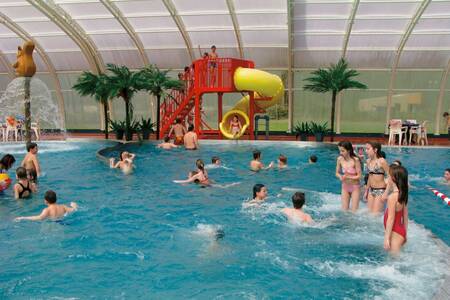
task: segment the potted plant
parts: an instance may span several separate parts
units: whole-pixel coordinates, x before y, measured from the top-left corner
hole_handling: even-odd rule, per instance
[[[152,134],[154,131],[153,129],[155,124],[153,123],[152,122],[151,118],[150,118],[146,120],[143,118],[142,117],[139,125],[139,129],[142,134],[142,138],[145,140],[148,140],[151,132]]]
[[[294,127],[294,131],[296,134],[296,138],[300,137],[300,140],[303,141],[307,141],[307,137],[311,132],[310,126],[309,126],[308,122],[298,122],[296,126]]]
[[[317,142],[323,142],[324,136],[330,131],[327,127],[327,122],[323,123],[325,124],[320,124],[313,122],[310,123],[311,133],[314,135]]]
[[[123,121],[110,121],[110,127],[113,132],[115,132],[117,141],[118,140],[122,140],[124,135],[125,129],[125,122]]]
[[[325,69],[320,68],[317,70],[312,72],[310,78],[303,79],[309,83],[304,86],[304,90],[321,93],[332,92],[331,105],[331,141],[333,141],[334,135],[335,107],[338,93],[347,89],[367,89],[366,85],[356,80],[356,78],[359,74],[358,72],[352,69],[348,68],[348,62],[342,57],[337,64],[332,64],[329,68]]]

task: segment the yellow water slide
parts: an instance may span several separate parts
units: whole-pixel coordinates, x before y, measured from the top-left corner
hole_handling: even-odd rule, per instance
[[[280,77],[270,73],[256,69],[244,68],[238,68],[235,72],[233,78],[236,89],[240,91],[255,91],[255,106],[262,109],[267,109],[267,108],[277,104],[282,98],[284,91],[284,86]],[[248,116],[249,106],[249,96],[247,95],[240,100],[233,108],[224,115],[219,125],[221,133],[227,138],[232,139],[236,139],[243,135],[250,124],[250,121]],[[235,115],[238,116],[242,124],[242,128],[239,133],[234,135],[231,133],[230,122]],[[266,98],[263,100],[256,100],[259,98]]]

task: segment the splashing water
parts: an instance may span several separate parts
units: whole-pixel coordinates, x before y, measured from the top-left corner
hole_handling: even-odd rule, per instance
[[[32,78],[30,84],[30,98],[32,122],[39,122],[39,128],[54,131],[61,131],[64,135],[65,131],[60,109],[53,99],[48,88],[44,82],[37,78]],[[11,81],[8,85],[5,91],[0,98],[0,122],[4,122],[5,118],[9,116],[25,116],[24,110],[25,104],[24,96],[25,94],[25,77],[18,77]]]

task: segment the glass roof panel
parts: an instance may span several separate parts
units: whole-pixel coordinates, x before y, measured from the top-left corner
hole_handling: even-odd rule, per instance
[[[155,14],[161,14],[170,15],[167,9],[164,4],[161,0],[143,1],[138,0],[136,1],[119,1],[113,0],[116,6],[120,9],[122,13],[126,16],[137,14],[141,14],[145,12],[149,12]]]
[[[191,62],[189,55],[185,47],[184,49],[167,49],[163,51],[159,50],[146,50],[150,63],[155,64],[160,68],[167,69],[181,69],[185,66],[190,66]]]
[[[249,31],[241,30],[241,35],[244,46],[255,45],[287,45],[288,41],[287,34],[287,30],[255,30]]]
[[[141,57],[138,51],[136,50],[128,50],[124,51],[99,51],[102,57],[105,64],[108,63],[113,63],[119,65],[124,65],[130,68],[134,69],[139,68],[143,66],[143,62]]]
[[[188,32],[191,39],[193,46],[198,45],[204,46],[206,45],[210,45],[214,44],[219,47],[230,46],[234,46],[237,44],[235,32],[233,31],[207,31],[203,32],[198,31],[194,32]]]
[[[167,47],[172,48],[176,47],[185,49],[186,45],[179,31],[171,32],[147,33],[140,33],[138,34],[145,48],[157,48],[162,49]]]
[[[77,22],[86,32],[97,31],[105,31],[109,30],[120,31],[126,32],[125,31],[120,23],[115,19],[108,19],[101,18],[97,19],[81,19],[77,20]]]
[[[434,19],[426,18],[422,17],[416,25],[414,29],[414,32],[424,30],[449,30],[450,28],[450,18],[444,18]]]
[[[348,21],[344,19],[340,20],[324,20],[320,19],[316,20],[313,19],[309,20],[301,19],[297,19],[293,21],[293,32],[300,31],[317,31],[334,32],[338,31],[341,32],[345,32],[347,25]]]
[[[245,59],[254,60],[256,68],[287,68],[287,57],[288,53],[287,48],[272,48],[268,47],[266,48],[244,48],[244,53]]]
[[[134,48],[136,47],[134,43],[130,37],[127,33],[118,33],[116,34],[91,34],[90,36],[96,45],[98,49],[111,48],[116,48],[121,47],[130,48],[130,47]]]
[[[26,5],[20,6],[14,6],[10,7],[6,6],[5,7],[1,7],[1,11],[10,18],[14,20],[17,19],[42,18],[46,18],[42,13],[27,3]]]
[[[199,28],[211,27],[215,28],[224,26],[233,29],[233,26],[231,18],[229,14],[223,15],[216,15],[204,15],[194,16],[190,15],[182,16],[183,22],[188,30],[191,28],[201,27]]]
[[[287,13],[274,13],[272,14],[237,14],[238,22],[240,27],[255,27],[282,26],[286,26],[287,22]]]
[[[237,47],[231,48],[224,48],[219,46],[218,48],[217,46],[217,53],[219,56],[220,57],[233,57],[238,58],[239,56],[239,52]],[[208,53],[212,51],[211,50],[210,47],[201,47],[200,49],[200,53],[208,52]],[[198,54],[200,54],[199,53],[195,53]]]
[[[381,19],[383,20],[377,19],[355,19],[352,29],[352,32],[360,32],[375,31],[379,32],[386,31],[400,31],[404,32],[407,26],[411,19],[403,18],[405,19]]]
[[[227,5],[225,0],[219,0],[197,1],[175,0],[172,0],[178,12],[182,14],[183,12],[208,11],[214,10],[217,11],[228,11]]]
[[[429,5],[427,7],[423,15],[424,16],[441,15],[444,13],[450,14],[450,3],[448,0],[447,2],[441,1],[431,1]]]
[[[75,19],[79,17],[83,17],[83,18],[92,16],[107,15],[112,15],[103,4],[99,2],[97,3],[90,2],[86,3],[61,3],[63,1],[55,1],[57,4],[60,3],[59,6],[63,9],[68,13],[69,13],[71,17]]]
[[[129,23],[134,27],[136,31],[143,29],[168,29],[166,28],[174,29],[178,30],[178,29],[172,17],[168,16],[169,17],[162,16],[164,17],[132,17],[134,18],[129,17],[127,18]]]
[[[352,1],[341,1],[344,3],[306,3],[296,2],[294,8],[294,13],[296,17],[303,16],[334,16],[338,15],[349,16],[352,6]]]
[[[383,2],[375,2],[361,1],[358,8],[356,15],[357,17],[362,16],[375,16],[373,15],[384,16],[413,15],[417,9],[421,2],[416,1],[404,2],[397,1],[387,2],[389,1]]]
[[[283,10],[287,11],[287,1],[283,0],[235,0],[235,7],[237,11],[253,11],[263,8],[261,9],[268,10]]]
[[[341,56],[341,51],[304,51],[294,51],[294,68],[309,68],[326,67],[335,62],[338,61]]]
[[[66,34],[57,26],[57,25],[50,21],[42,21],[38,22],[17,22],[17,24],[31,35],[35,34],[44,33],[60,33],[64,35]]]
[[[395,56],[395,51],[354,51],[348,50],[346,57],[352,67],[357,68],[391,68],[392,66],[393,60]]]
[[[16,52],[18,46],[23,44],[23,40],[20,38],[16,36],[12,37],[0,37],[0,48],[4,53],[7,52]],[[15,34],[8,30],[9,31],[8,36],[14,35]]]
[[[445,68],[450,58],[450,51],[409,51],[406,49],[402,52],[399,63],[399,68]]]
[[[344,35],[314,35],[306,34],[308,35],[298,34],[294,34],[294,40],[293,44],[294,48],[310,48],[325,47],[338,48],[338,49],[342,48],[344,37]]]
[[[388,47],[397,48],[403,35],[399,34],[368,34],[364,35],[360,34],[351,34],[349,39],[348,48],[357,47],[381,47],[388,48]]]
[[[62,49],[75,50],[79,50],[79,48],[77,44],[71,39],[67,36],[43,36],[41,37],[36,37],[36,39],[43,48],[43,49],[47,50]]]
[[[84,56],[79,50],[75,52],[53,53],[47,53],[51,60],[56,70],[64,71],[75,70],[89,70],[90,68]]]

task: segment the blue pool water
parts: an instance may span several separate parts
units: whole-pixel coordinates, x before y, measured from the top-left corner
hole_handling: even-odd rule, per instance
[[[450,195],[449,188],[438,183],[450,155],[450,149],[387,149],[388,160],[401,159],[410,171],[411,189],[409,207],[411,223],[406,246],[399,258],[392,258],[383,251],[383,218],[367,216],[363,207],[357,214],[340,212],[340,185],[333,175],[337,149],[329,146],[320,147],[297,143],[259,143],[203,142],[201,151],[195,152],[158,150],[151,144],[130,147],[137,155],[135,172],[127,177],[117,170],[111,170],[94,155],[97,150],[113,143],[72,141],[40,143],[40,158],[45,174],[40,180],[40,192],[30,200],[14,201],[11,190],[0,196],[0,298],[107,299],[153,298],[244,299],[292,298],[303,299],[368,299],[429,299],[449,271],[448,254],[438,244],[435,235],[449,245],[450,208],[424,188],[432,185]],[[13,218],[20,215],[38,214],[43,208],[43,193],[50,187],[57,192],[61,203],[78,202],[80,209],[62,222],[12,222]],[[171,183],[176,179],[184,179],[198,157],[208,162],[212,155],[219,155],[229,169],[211,169],[208,174],[219,186],[209,188]],[[317,222],[312,226],[289,225],[279,211],[290,204],[290,196],[297,190],[306,191],[307,205],[305,209]],[[248,172],[248,163],[254,148],[262,149],[264,162],[274,161],[281,152],[288,156],[290,169],[281,171],[275,170],[254,174]],[[251,188],[256,182],[268,185],[270,198],[260,207],[249,207],[244,204],[251,196]],[[0,154],[13,153],[20,162],[24,155],[23,145],[0,145]],[[313,166],[306,163],[309,156],[314,153],[319,157],[319,163]],[[215,242],[212,231],[222,229],[226,236]]]

